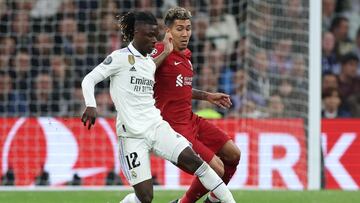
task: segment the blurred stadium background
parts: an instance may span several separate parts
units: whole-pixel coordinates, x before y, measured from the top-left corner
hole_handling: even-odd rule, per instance
[[[349,190],[358,190],[360,185],[360,33],[360,2],[356,0],[245,0],[54,0],[0,0],[0,177],[0,202],[107,202],[118,202],[130,187],[120,170],[114,125],[115,112],[108,90],[108,81],[98,84],[96,92],[97,108],[100,116],[94,129],[87,131],[82,125],[79,118],[84,108],[80,84],[83,77],[112,51],[126,46],[118,29],[116,16],[130,10],[147,10],[156,14],[161,30],[159,40],[164,36],[162,18],[167,9],[177,5],[189,9],[193,15],[193,34],[189,47],[193,53],[192,59],[195,75],[193,87],[203,90],[224,92],[231,95],[233,107],[225,111],[203,102],[193,102],[193,110],[202,116],[210,119],[232,136],[243,152],[239,167],[230,184],[238,201],[255,202],[360,202],[360,192],[328,192],[321,193],[291,192],[287,190],[326,189]],[[166,192],[170,189],[185,189],[192,177],[177,169],[172,164],[152,156],[152,166],[154,182],[159,190],[154,194],[158,198],[169,195],[168,199],[155,199],[156,202],[166,202],[179,196],[181,192]],[[125,190],[125,192],[104,193],[104,198],[84,200],[84,196],[97,193],[82,191],[87,189],[98,190]],[[50,196],[53,192],[31,192],[47,190],[61,191],[65,190],[76,190],[67,197]],[[250,189],[286,190],[280,193],[246,192]],[[29,192],[10,193],[14,190]]]

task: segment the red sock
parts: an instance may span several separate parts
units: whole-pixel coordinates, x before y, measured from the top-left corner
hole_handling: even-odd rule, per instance
[[[196,177],[193,181],[190,187],[181,199],[181,203],[193,203],[200,199],[203,195],[205,195],[208,191],[202,184],[198,178]],[[236,171],[239,160],[229,161],[227,161],[223,160],[224,166],[224,174],[222,178],[225,184],[228,184],[232,177]],[[214,195],[211,196],[215,197]]]
[[[222,160],[224,164],[224,174],[222,178],[223,182],[226,184],[228,184],[232,177],[236,171],[237,167],[239,163],[239,160],[228,161]]]
[[[208,192],[208,191],[202,184],[199,179],[200,178],[196,178],[198,177],[194,178],[190,187],[186,192],[181,199],[181,203],[193,203],[195,202]]]

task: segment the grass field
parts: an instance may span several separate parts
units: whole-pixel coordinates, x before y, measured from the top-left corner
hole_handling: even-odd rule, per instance
[[[249,190],[242,191],[236,190],[232,191],[237,202],[242,203],[360,203],[360,191],[307,191],[303,192],[299,191],[247,191]],[[114,191],[0,191],[0,203],[118,203],[120,199],[126,195],[130,191],[120,191],[122,192]],[[179,197],[184,191],[173,191],[155,191],[154,203],[166,203]]]

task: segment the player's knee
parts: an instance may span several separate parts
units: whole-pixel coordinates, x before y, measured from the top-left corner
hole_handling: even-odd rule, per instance
[[[141,202],[144,203],[151,203],[153,199],[153,194],[149,192],[144,194],[140,197],[138,197]]]
[[[233,162],[238,164],[241,158],[241,151],[237,146],[234,150],[234,152],[233,152],[230,160]]]
[[[225,164],[238,165],[240,161],[241,157],[241,152],[239,148],[235,146],[235,147],[231,148],[233,149],[222,158],[225,163]]]

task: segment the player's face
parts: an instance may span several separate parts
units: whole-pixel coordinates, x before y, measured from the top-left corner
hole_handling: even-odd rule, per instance
[[[173,24],[169,29],[170,33],[172,34],[174,47],[175,50],[179,50],[180,51],[186,49],[188,45],[192,30],[191,23],[191,21],[189,20],[175,20]]]
[[[146,24],[142,24],[138,26],[137,27],[135,31],[134,40],[138,46],[140,50],[139,51],[143,54],[150,54],[155,47],[155,43],[157,42],[158,30],[158,26],[156,25]]]

